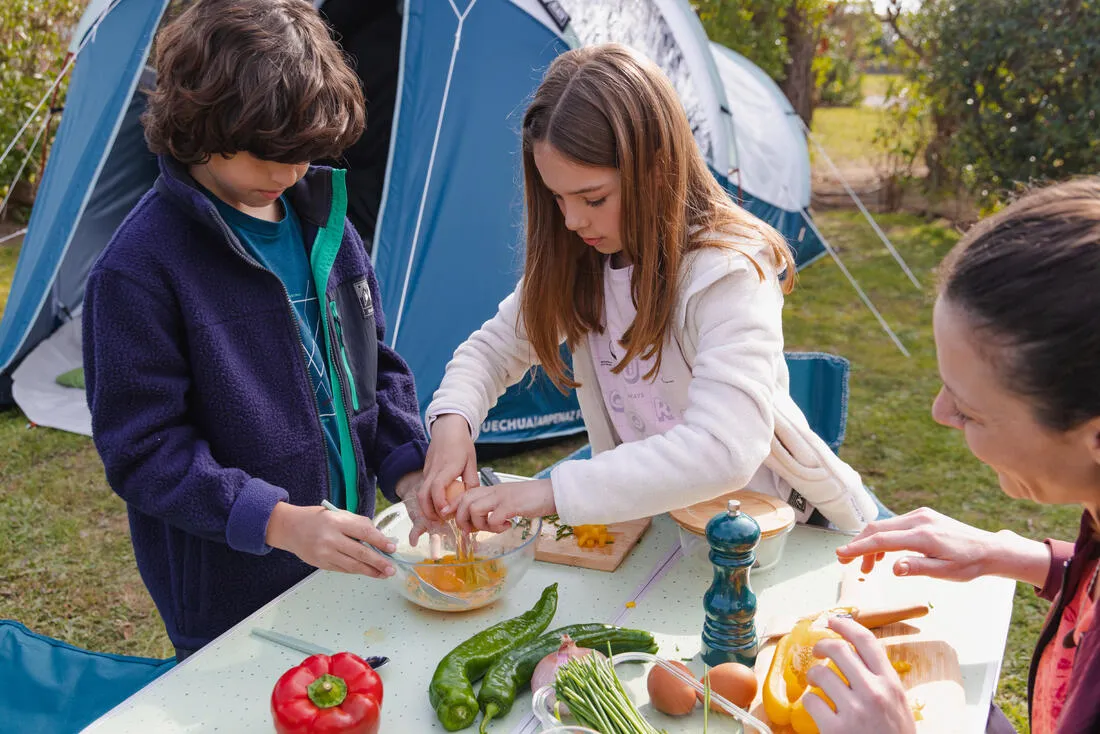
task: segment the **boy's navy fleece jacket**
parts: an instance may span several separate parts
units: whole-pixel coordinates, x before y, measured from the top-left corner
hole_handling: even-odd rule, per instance
[[[127,502],[137,564],[176,648],[197,649],[306,576],[314,569],[293,555],[265,544],[267,522],[277,501],[315,507],[327,496],[329,483],[325,444],[297,324],[280,279],[254,262],[181,163],[162,157],[160,178],[129,215],[93,267],[87,283],[83,318],[86,385],[95,442],[112,488]],[[315,167],[286,194],[299,216],[315,273],[329,272],[318,288],[325,329],[334,339],[330,362],[337,365],[340,398],[347,411],[342,432],[353,450],[359,514],[374,515],[376,477],[386,497],[396,501],[395,484],[405,474],[422,468],[427,441],[419,413],[413,378],[404,360],[383,344],[384,322],[376,280],[360,238],[344,217],[346,202],[342,171]]]

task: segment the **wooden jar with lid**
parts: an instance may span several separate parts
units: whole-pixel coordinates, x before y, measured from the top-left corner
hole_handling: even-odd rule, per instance
[[[709,545],[705,536],[705,529],[708,521],[717,514],[725,512],[729,499],[739,500],[741,511],[753,517],[760,526],[761,538],[756,553],[755,571],[766,571],[779,563],[789,534],[795,524],[795,511],[782,499],[749,490],[738,490],[668,513],[679,526],[681,546],[685,555],[708,563]]]

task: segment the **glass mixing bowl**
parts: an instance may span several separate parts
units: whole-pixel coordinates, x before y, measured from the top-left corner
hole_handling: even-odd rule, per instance
[[[397,547],[392,556],[396,572],[390,581],[404,598],[419,606],[439,611],[457,612],[475,609],[488,605],[503,597],[523,576],[534,561],[536,541],[541,530],[541,518],[530,520],[514,520],[511,528],[499,534],[482,531],[472,535],[473,561],[456,562],[456,539],[447,527],[438,535],[423,534],[414,547],[407,540],[413,524],[403,503],[398,503],[384,510],[374,518],[376,527],[395,542]],[[437,594],[424,587],[426,583],[444,593]]]

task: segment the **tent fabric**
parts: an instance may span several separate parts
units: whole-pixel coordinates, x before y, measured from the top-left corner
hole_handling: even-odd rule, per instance
[[[811,200],[811,184],[809,151],[800,120],[789,101],[771,78],[751,61],[720,44],[709,43],[732,114],[732,155],[726,172],[719,167],[716,176],[735,200],[746,209],[774,227],[785,236],[795,252],[796,267],[803,268],[825,254],[825,249],[816,233],[805,225],[802,212],[808,213]]]
[[[739,170],[742,186],[773,205],[789,211],[798,211],[809,207],[811,196],[810,162],[807,144],[797,113],[774,81],[762,70],[743,56],[717,43],[711,43],[710,47],[733,113],[735,157],[729,168]]]
[[[91,416],[83,389],[62,386],[57,380],[59,376],[82,366],[82,338],[80,313],[65,323],[30,352],[13,373],[13,396],[30,423],[88,436],[92,435]]]
[[[20,623],[10,620],[0,620],[0,685],[5,693],[0,699],[0,729],[16,723],[18,731],[40,734],[69,734],[79,731],[135,692],[172,668],[176,662],[175,658],[164,660],[91,652],[33,632]]]
[[[64,112],[36,198],[0,328],[0,404],[10,402],[10,366],[55,329],[82,302],[84,281],[92,262],[137,198],[130,199],[134,189],[143,194],[152,179],[143,180],[138,162],[149,155],[140,138],[118,148],[118,165],[105,166],[119,129],[142,134],[135,117],[127,124],[142,99],[134,95],[158,24],[168,1],[121,0],[113,5],[79,55],[71,79]]]
[[[383,295],[390,340],[412,367],[424,410],[454,349],[491,314],[517,281],[523,264],[522,193],[519,128],[524,108],[551,60],[573,45],[606,41],[625,42],[654,59],[671,79],[685,105],[697,140],[723,185],[749,210],[781,229],[799,253],[799,265],[810,260],[816,243],[800,216],[746,185],[745,160],[735,171],[736,181],[727,176],[745,145],[734,138],[735,129],[745,128],[730,97],[700,23],[686,0],[404,0],[401,12],[401,45],[394,106],[372,254]],[[137,84],[153,84],[142,68],[168,0],[96,0],[76,33],[84,40],[71,80],[65,113],[47,165],[0,330],[0,404],[10,402],[12,369],[71,316],[80,304],[88,270],[118,224],[156,176],[156,161],[145,148],[139,121],[145,95],[133,94]],[[583,431],[575,395],[560,394],[538,370],[508,391],[487,418],[479,439],[484,443],[524,442]],[[754,180],[771,182],[775,173],[762,170]],[[349,182],[377,164],[349,172]],[[352,28],[341,28],[342,37],[353,39]],[[770,166],[759,154],[751,165]],[[54,363],[50,380],[65,370]],[[795,182],[790,191],[809,185]]]

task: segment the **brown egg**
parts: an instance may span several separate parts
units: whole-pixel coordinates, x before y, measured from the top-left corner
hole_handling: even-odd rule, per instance
[[[754,670],[735,661],[721,664],[709,670],[710,687],[711,691],[720,695],[742,709],[748,709],[756,696],[758,683]],[[712,702],[711,710],[721,712],[721,708]],[[705,680],[700,678],[700,683],[706,686]]]
[[[453,511],[466,490],[464,482],[462,478],[458,477],[449,484],[445,490],[445,496],[448,505]]]
[[[686,715],[693,710],[696,700],[696,690],[689,684],[681,680],[662,666],[656,664],[651,670],[647,679],[647,688],[650,699],[657,710],[669,715],[676,716]],[[671,665],[679,669],[687,676],[693,678],[693,674],[683,663],[676,661],[666,661]]]

